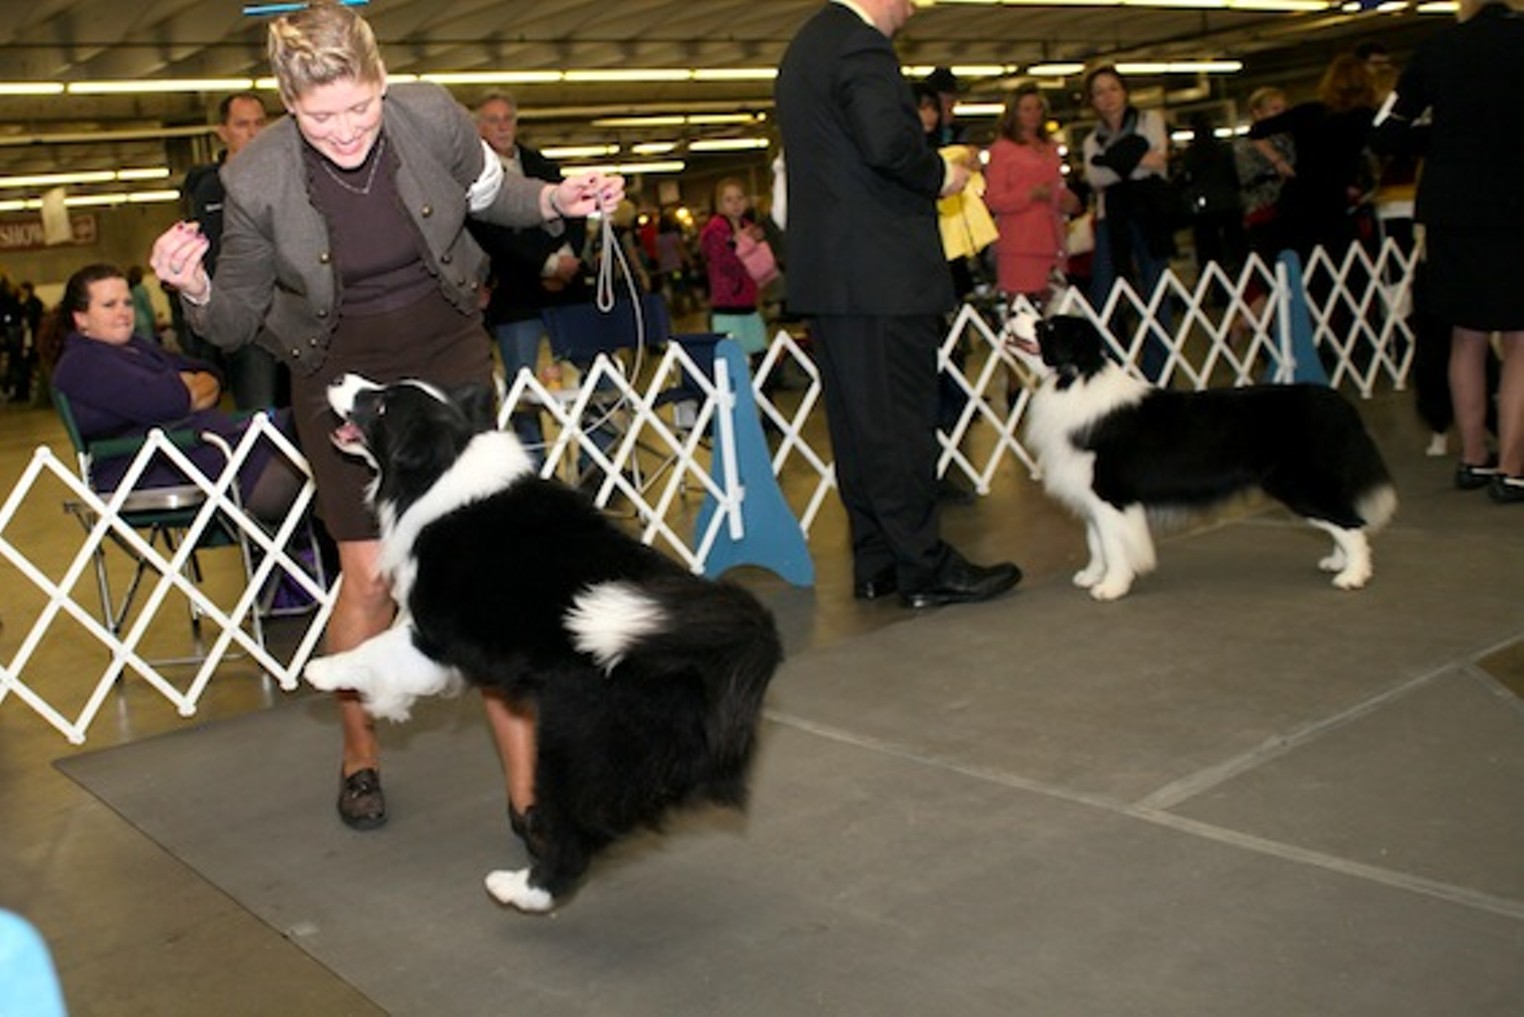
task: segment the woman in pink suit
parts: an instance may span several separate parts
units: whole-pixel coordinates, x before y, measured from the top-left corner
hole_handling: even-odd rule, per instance
[[[1078,200],[1064,185],[1058,146],[1049,138],[1047,104],[1035,85],[1026,84],[1016,90],[1002,115],[986,169],[987,188],[984,200],[997,219],[999,235],[996,245],[999,289],[1010,296],[1025,295],[1036,303],[1046,296],[1054,270],[1064,268],[1064,215],[1078,210]]]

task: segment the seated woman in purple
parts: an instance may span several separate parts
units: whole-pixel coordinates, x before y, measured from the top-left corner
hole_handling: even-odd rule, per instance
[[[223,381],[221,374],[207,363],[180,355],[134,333],[134,308],[126,276],[113,265],[94,264],[74,272],[40,342],[43,358],[52,365],[52,386],[67,398],[84,441],[145,436],[154,428],[216,433],[236,448],[248,423],[217,408]],[[306,478],[266,441],[251,452],[240,472],[239,487],[245,509],[256,518],[272,523],[284,518]],[[93,461],[91,482],[99,492],[111,491],[121,482],[134,457],[130,454]],[[160,454],[137,481],[138,489],[189,483],[182,469]],[[217,478],[227,461],[218,447],[200,441],[185,453],[209,478]],[[274,419],[284,433],[292,433],[288,420]]]

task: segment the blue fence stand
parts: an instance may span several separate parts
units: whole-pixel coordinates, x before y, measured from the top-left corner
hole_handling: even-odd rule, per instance
[[[768,569],[795,586],[808,587],[814,585],[814,568],[802,528],[787,503],[772,470],[770,452],[764,436],[752,388],[752,381],[747,360],[738,342],[727,338],[716,343],[715,357],[724,359],[734,391],[733,427],[737,473],[744,495],[741,501],[742,534],[739,538],[731,537],[728,527],[722,527],[705,561],[705,574],[713,578],[738,565],[753,565]],[[708,494],[698,514],[696,533],[705,533],[718,506],[713,496]],[[718,440],[712,442],[711,476],[724,477],[723,448]]]
[[[1291,341],[1292,382],[1329,386],[1329,380],[1316,350],[1311,315],[1308,307],[1301,263],[1295,251],[1286,250],[1279,253],[1278,262],[1285,267],[1288,296],[1285,304]]]

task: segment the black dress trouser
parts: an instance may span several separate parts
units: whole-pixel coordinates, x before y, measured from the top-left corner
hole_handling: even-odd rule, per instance
[[[894,566],[901,590],[927,585],[948,560],[949,550],[939,537],[936,490],[938,386],[937,353],[944,321],[940,315],[898,316],[825,315],[815,319],[816,354],[824,376],[824,398],[839,493],[849,519],[855,582],[865,582]]]

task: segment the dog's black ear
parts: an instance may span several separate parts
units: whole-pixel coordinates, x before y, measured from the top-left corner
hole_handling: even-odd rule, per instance
[[[493,429],[496,425],[496,393],[493,385],[481,383],[472,383],[455,388],[448,393],[452,402],[457,405],[468,422],[478,431]]]
[[[1099,329],[1093,321],[1085,317],[1073,317],[1075,330],[1077,358],[1081,365],[1088,370],[1099,370],[1107,361],[1107,346]]]

